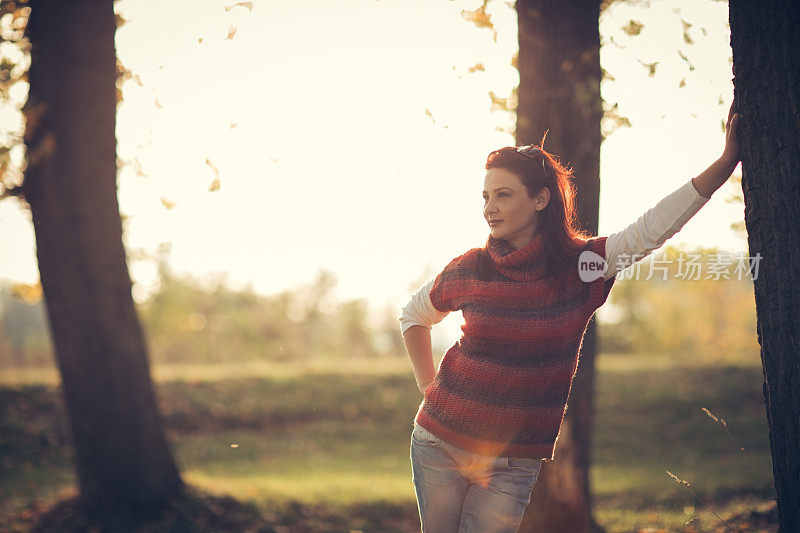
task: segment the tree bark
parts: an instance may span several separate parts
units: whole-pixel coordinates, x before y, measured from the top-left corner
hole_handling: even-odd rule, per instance
[[[768,422],[780,528],[783,533],[800,531],[800,243],[800,92],[800,4],[795,0],[772,0],[756,3],[739,0],[731,0],[729,7],[734,79],[734,94],[738,112],[742,118],[739,139],[742,164],[742,187],[745,205],[744,211],[756,304],[758,341],[760,345],[764,378],[763,387]]]
[[[517,0],[516,5],[518,20],[520,81],[518,97],[516,144],[538,143],[547,129],[545,149],[562,157],[562,162],[570,162],[575,169],[578,217],[582,229],[597,235],[599,207],[599,160],[602,137],[600,127],[602,115],[599,21],[600,2],[596,0],[565,2],[550,0]],[[572,532],[603,531],[593,519],[589,477],[593,405],[594,364],[596,349],[596,325],[593,317],[585,333],[577,372],[572,385],[566,413],[557,444],[555,460],[543,464],[529,505],[518,531],[568,531]]]
[[[29,74],[30,92],[24,111],[27,122],[28,165],[24,185],[24,196],[30,206],[35,232],[39,271],[69,419],[82,507],[92,516],[105,522],[145,520],[154,517],[182,492],[183,485],[162,429],[148,365],[146,348],[131,294],[131,284],[122,239],[122,227],[116,193],[116,88],[115,16],[112,0],[33,0],[27,31],[32,44],[32,60]]]

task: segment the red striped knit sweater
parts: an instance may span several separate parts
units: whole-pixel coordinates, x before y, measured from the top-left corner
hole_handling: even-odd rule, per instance
[[[462,310],[464,320],[463,335],[444,355],[434,381],[428,388],[415,418],[416,422],[447,442],[462,448],[488,455],[553,459],[571,385],[577,366],[582,339],[590,318],[605,301],[616,278],[603,279],[602,275],[590,283],[579,279],[577,266],[568,276],[566,288],[558,289],[544,275],[542,235],[540,231],[528,244],[517,250],[511,249],[506,242],[489,236],[486,248],[497,271],[489,281],[479,280],[475,264],[477,247],[452,260],[436,277],[430,293],[431,302],[440,312]],[[605,258],[605,237],[592,237],[585,247]]]

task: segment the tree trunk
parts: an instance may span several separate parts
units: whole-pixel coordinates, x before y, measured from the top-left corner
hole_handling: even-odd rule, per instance
[[[598,227],[599,195],[599,160],[601,139],[600,121],[602,116],[599,22],[600,2],[596,0],[565,2],[550,0],[517,0],[516,5],[518,19],[520,84],[518,91],[517,126],[516,136],[517,145],[540,141],[545,130],[549,130],[545,142],[545,149],[572,163],[576,173],[578,217],[582,228],[596,235]],[[589,475],[593,405],[594,364],[596,348],[596,325],[593,317],[585,334],[577,373],[572,384],[567,410],[557,445],[555,461],[544,463],[519,531],[560,531],[581,532],[603,530],[593,521]]]
[[[756,3],[739,0],[731,0],[729,8],[734,78],[734,94],[741,121],[740,141],[742,161],[742,186],[745,205],[745,217],[757,314],[757,332],[760,345],[764,378],[763,389],[765,398],[780,526],[782,533],[800,532],[800,273],[800,119],[800,4],[795,0],[774,0]]]
[[[150,519],[182,493],[183,485],[162,430],[148,365],[146,348],[131,294],[131,283],[122,242],[122,228],[116,193],[116,66],[115,37],[116,23],[112,0],[33,0],[27,31],[32,44],[32,60],[29,74],[30,92],[26,105],[28,161],[23,194],[30,206],[35,232],[39,270],[69,418],[82,506],[90,515],[104,521]]]

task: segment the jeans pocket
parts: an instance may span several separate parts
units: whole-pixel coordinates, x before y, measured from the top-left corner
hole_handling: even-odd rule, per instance
[[[417,442],[421,444],[430,445],[437,445],[440,441],[439,437],[438,437],[419,424],[415,424],[414,429],[412,432],[412,438]]]
[[[522,457],[506,457],[507,466],[511,469],[518,469],[527,470],[533,472],[538,472],[541,465],[542,459]]]

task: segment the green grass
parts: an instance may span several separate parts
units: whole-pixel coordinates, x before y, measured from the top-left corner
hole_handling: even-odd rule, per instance
[[[416,511],[409,461],[410,430],[421,398],[405,359],[375,361],[317,361],[300,364],[255,363],[204,367],[164,367],[154,369],[161,408],[171,443],[185,480],[217,495],[227,494],[257,504],[269,517],[295,502],[325,506],[331,513],[352,518],[355,506],[399,506],[413,523]],[[772,496],[768,433],[759,364],[736,365],[710,364],[665,356],[639,357],[603,355],[598,360],[592,478],[597,520],[610,531],[630,531],[650,524],[676,531],[690,519],[706,531],[720,523],[689,491],[666,474],[668,470],[689,483],[700,498],[721,516],[759,504]],[[0,392],[14,393],[13,400],[31,411],[22,418],[0,413],[0,433],[16,437],[0,449],[0,519],[21,510],[34,496],[48,501],[75,490],[54,376],[48,378],[41,372],[16,371],[1,378]],[[743,453],[719,425],[702,411],[703,406],[727,422],[728,430],[747,451]]]
[[[188,480],[206,488],[239,487],[247,493],[261,498],[296,499],[317,503],[330,503],[338,506],[357,502],[408,501],[414,498],[409,459],[410,431],[382,430],[378,427],[349,422],[321,421],[309,427],[299,427],[277,432],[232,431],[223,433],[214,438],[204,435],[192,436],[180,440],[177,449],[182,469]]]

